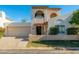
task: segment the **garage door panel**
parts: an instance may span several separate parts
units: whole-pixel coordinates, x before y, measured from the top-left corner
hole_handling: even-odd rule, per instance
[[[11,36],[25,36],[29,35],[31,31],[31,27],[9,27],[8,30],[8,35]]]

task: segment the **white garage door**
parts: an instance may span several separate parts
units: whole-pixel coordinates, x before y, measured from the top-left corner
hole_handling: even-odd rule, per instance
[[[9,36],[26,36],[30,34],[31,32],[31,27],[29,26],[24,27],[20,27],[16,26],[18,27],[8,27],[6,32],[8,33],[5,33]]]

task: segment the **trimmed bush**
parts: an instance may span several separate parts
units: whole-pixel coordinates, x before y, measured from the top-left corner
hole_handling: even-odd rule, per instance
[[[54,35],[58,34],[59,31],[57,27],[51,27],[49,33],[49,35]]]
[[[78,33],[78,31],[79,29],[77,28],[72,27],[67,29],[67,34],[70,35],[77,35]]]

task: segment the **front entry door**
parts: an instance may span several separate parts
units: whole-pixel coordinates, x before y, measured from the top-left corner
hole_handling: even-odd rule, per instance
[[[63,25],[59,25],[59,34],[65,34],[65,26]]]
[[[58,29],[59,30],[59,34],[65,34],[65,26],[63,25],[56,25],[56,26]]]
[[[42,34],[42,30],[41,26],[36,26],[36,33],[37,35],[41,35]]]

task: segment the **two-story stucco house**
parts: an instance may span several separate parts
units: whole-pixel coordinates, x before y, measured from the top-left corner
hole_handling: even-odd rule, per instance
[[[70,26],[71,26],[69,23],[70,19],[71,21],[72,13],[67,14],[65,15],[61,15],[60,10],[62,9],[60,8],[48,8],[48,6],[33,6],[32,9],[32,22],[28,23],[24,22],[26,23],[18,22],[7,23],[5,27],[5,35],[8,36],[26,36],[30,34],[39,35],[48,35],[49,31],[50,26],[51,27],[58,26],[59,30],[59,34],[66,34],[66,29]]]
[[[71,20],[72,14],[73,13],[64,14],[66,15],[61,15],[60,10],[62,9],[60,8],[49,8],[46,6],[33,6],[32,9],[32,31],[31,29],[32,33],[32,34],[36,34],[37,36],[37,34],[44,35],[48,34],[49,32],[50,27],[53,27],[58,26],[59,30],[59,34],[66,34],[66,29],[71,26],[69,22]]]

